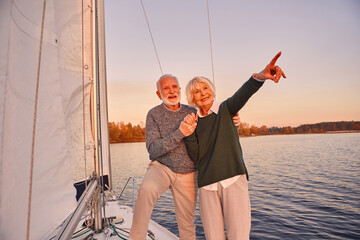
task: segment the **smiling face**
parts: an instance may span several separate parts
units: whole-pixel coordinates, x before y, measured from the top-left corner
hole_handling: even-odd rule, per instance
[[[207,115],[208,110],[210,109],[213,103],[214,99],[213,91],[211,89],[209,85],[203,82],[197,82],[198,88],[195,89],[193,93],[193,95],[194,103],[200,108],[201,112],[201,114],[206,115]]]
[[[180,88],[177,80],[172,77],[168,77],[161,79],[161,80],[158,85],[158,89],[157,94],[159,98],[163,101],[167,108],[171,110],[177,110],[180,106],[180,100],[181,96],[180,92],[181,88]]]

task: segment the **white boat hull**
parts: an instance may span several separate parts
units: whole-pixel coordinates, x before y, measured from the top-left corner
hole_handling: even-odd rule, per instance
[[[97,233],[85,229],[81,231],[80,230],[84,228],[84,219],[81,220],[74,235],[73,234],[73,239],[89,239],[91,234],[94,238],[99,240],[112,239],[131,239],[128,237],[131,227],[132,223],[133,213],[132,208],[125,205],[121,205],[118,201],[109,201],[106,203],[105,210],[106,218],[111,218],[112,222],[110,226],[105,227],[104,231]],[[150,220],[147,237],[146,236],[146,240],[178,240],[177,236],[155,222]]]

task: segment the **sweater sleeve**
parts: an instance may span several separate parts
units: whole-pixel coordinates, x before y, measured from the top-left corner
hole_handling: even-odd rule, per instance
[[[184,136],[179,129],[176,130],[167,135],[162,137],[160,131],[160,126],[156,122],[154,116],[149,112],[146,119],[146,147],[149,153],[151,160],[155,160],[159,157],[168,153],[172,150],[179,146],[179,142],[183,139]],[[166,127],[165,125],[161,127]]]
[[[184,142],[187,150],[187,152],[191,160],[192,160],[195,162],[199,161],[198,160],[199,151],[198,148],[198,143],[197,139],[196,132],[193,132],[192,134],[187,137],[184,138]]]
[[[234,95],[226,100],[227,105],[230,113],[233,116],[243,107],[253,94],[257,92],[259,88],[263,85],[264,82],[259,81],[255,80],[252,76],[250,79],[244,83]]]

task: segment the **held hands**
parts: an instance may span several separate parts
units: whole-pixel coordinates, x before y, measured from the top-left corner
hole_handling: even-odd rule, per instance
[[[188,136],[190,135],[195,131],[197,124],[198,115],[196,115],[193,113],[189,114],[188,114],[180,124],[179,128],[181,132],[182,132],[184,136]]]
[[[253,74],[253,77],[259,80],[267,80],[269,79],[275,82],[275,83],[279,82],[279,81],[281,77],[286,78],[285,74],[284,73],[281,68],[275,65],[276,62],[279,57],[280,57],[281,53],[280,51],[271,61],[265,68],[265,69],[258,73]]]
[[[189,114],[188,114],[180,124],[179,128],[181,132],[182,132],[184,136],[188,136],[192,134],[195,130],[197,125],[198,115],[193,113]],[[236,127],[239,127],[241,123],[240,118],[238,113],[233,117],[233,121]]]

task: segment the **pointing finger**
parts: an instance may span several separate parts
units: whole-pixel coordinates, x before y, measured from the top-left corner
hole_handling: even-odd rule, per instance
[[[281,55],[281,50],[271,61],[269,65],[275,65],[275,64],[277,60]]]

